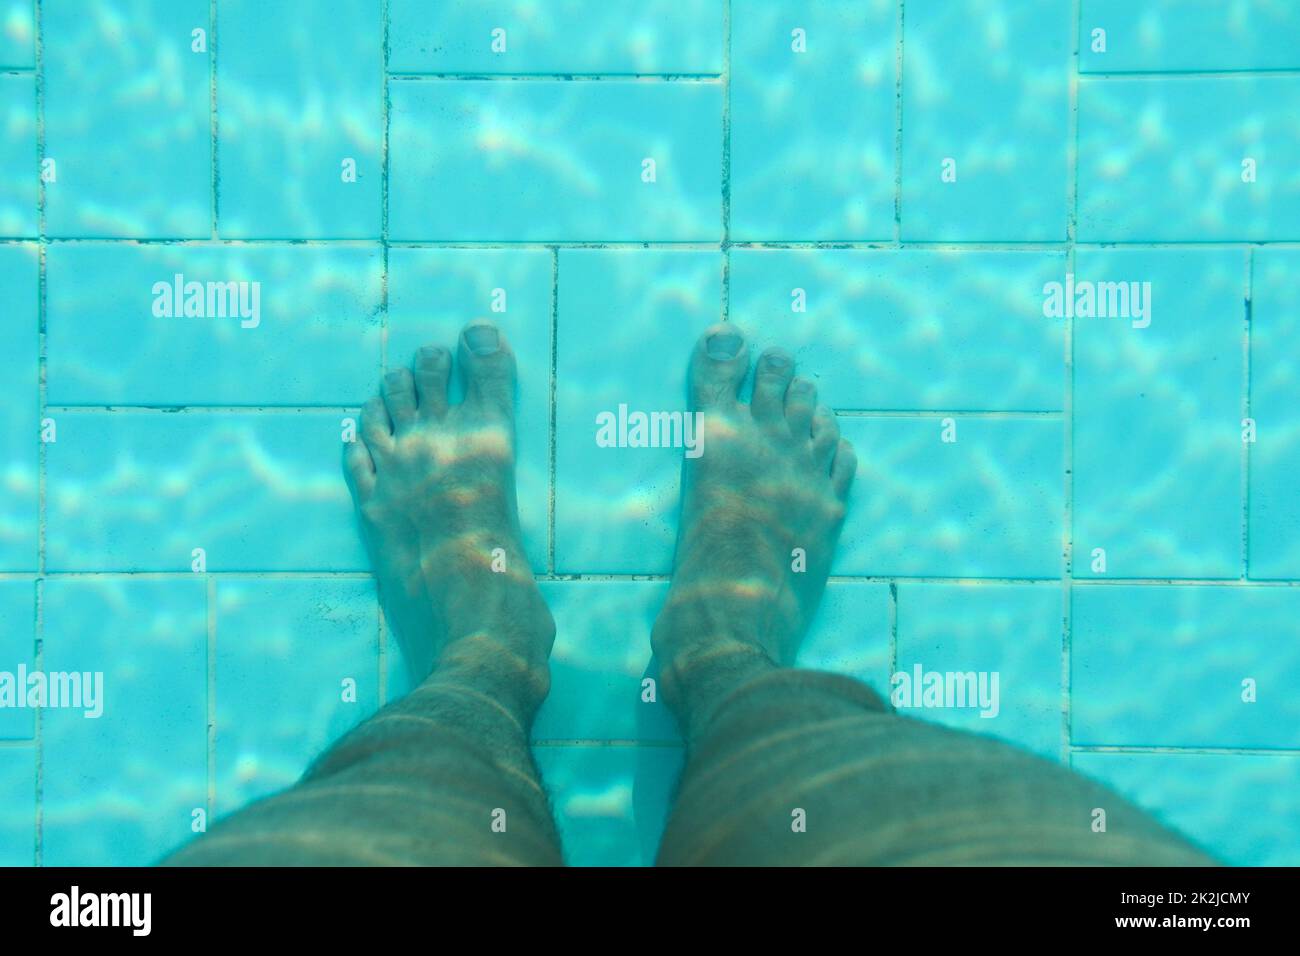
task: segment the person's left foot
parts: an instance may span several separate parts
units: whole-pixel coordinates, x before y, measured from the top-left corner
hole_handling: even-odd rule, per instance
[[[546,663],[554,637],[554,624],[537,587],[521,545],[515,493],[515,445],[514,424],[515,360],[505,336],[492,324],[481,320],[468,325],[460,335],[456,364],[465,386],[465,401],[450,406],[446,397],[453,356],[444,348],[429,345],[418,352],[412,369],[390,370],[383,379],[380,397],[370,399],[362,409],[360,439],[346,446],[346,472],[360,518],[385,615],[402,648],[414,686],[424,680],[440,660],[468,655],[506,673],[516,672],[544,696],[547,684]]]

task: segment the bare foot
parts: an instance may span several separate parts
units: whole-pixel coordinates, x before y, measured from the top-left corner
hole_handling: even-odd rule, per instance
[[[794,376],[794,363],[787,352],[770,348],[758,359],[752,402],[744,405],[737,396],[749,367],[749,349],[739,328],[725,323],[711,327],[694,347],[689,378],[692,406],[704,415],[702,456],[685,460],[682,513],[671,589],[653,637],[661,665],[756,646],[776,663],[790,665],[824,590],[832,555],[845,515],[847,494],[857,465],[852,446],[840,437],[833,411],[817,404],[814,383]]]
[[[447,349],[430,345],[418,351],[412,369],[393,369],[384,376],[380,397],[370,399],[362,409],[360,440],[347,446],[345,468],[360,518],[386,618],[398,638],[414,685],[422,682],[441,659],[469,652],[493,658],[493,666],[520,672],[544,694],[547,686],[546,664],[555,630],[521,546],[515,491],[515,443],[514,426],[515,360],[506,338],[491,324],[481,320],[466,326],[459,339],[456,364],[465,386],[465,401],[451,407],[446,399],[453,358]]]

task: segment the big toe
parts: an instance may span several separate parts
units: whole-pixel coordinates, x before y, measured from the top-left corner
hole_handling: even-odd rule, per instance
[[[464,386],[466,404],[492,414],[507,416],[512,415],[516,384],[516,366],[514,354],[504,334],[493,324],[484,320],[476,320],[465,327],[460,336],[458,365]]]
[[[709,328],[698,341],[692,355],[689,377],[690,396],[693,408],[701,410],[731,406],[737,403],[739,390],[747,372],[749,363],[749,347],[741,330],[731,323],[719,323]]]

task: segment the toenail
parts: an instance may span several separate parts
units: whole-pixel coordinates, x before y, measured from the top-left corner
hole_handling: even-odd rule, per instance
[[[781,353],[768,353],[765,357],[765,361],[766,365],[775,370],[783,370],[790,366],[790,361],[788,357]]]
[[[742,343],[742,337],[733,333],[717,333],[710,336],[707,342],[706,349],[709,357],[716,360],[728,360],[733,358],[739,353]]]
[[[434,362],[442,358],[444,350],[438,346],[424,346],[419,349],[419,357],[422,361],[429,362]]]
[[[488,355],[497,351],[499,347],[498,331],[495,327],[488,325],[480,325],[467,328],[464,333],[466,342],[472,352],[478,355]]]

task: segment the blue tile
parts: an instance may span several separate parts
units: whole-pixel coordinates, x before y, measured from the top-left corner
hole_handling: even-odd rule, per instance
[[[1066,238],[1068,181],[1067,154],[1071,28],[1071,5],[1027,0],[957,0],[945,3],[912,4],[904,16],[902,106],[901,234],[904,240],[953,240],[1062,241]],[[944,181],[946,161],[955,161],[955,181]]]
[[[1295,359],[1295,344],[1300,338],[1300,254],[1293,250],[1261,249],[1254,253],[1251,324],[1251,415],[1257,422],[1256,442],[1249,445],[1249,575],[1255,578],[1300,578],[1300,502],[1296,478],[1300,471],[1300,411],[1295,400],[1300,391]]]
[[[830,582],[796,657],[796,667],[839,673],[862,681],[883,697],[888,697],[890,670],[890,601],[889,586],[882,583]]]
[[[127,0],[88,7],[79,0],[43,0],[42,9],[45,156],[56,162],[57,180],[45,187],[47,233],[57,237],[202,238],[211,235],[212,171],[210,52],[192,52],[192,29],[209,30],[210,0]]]
[[[1095,548],[1105,549],[1105,575],[1113,577],[1239,577],[1241,570],[1241,423],[1244,388],[1243,360],[1245,260],[1242,250],[1078,250],[1074,283],[1127,283],[1129,306],[1123,311],[1122,286],[1110,289],[1089,285],[1112,317],[1074,317],[1074,453],[1074,574],[1078,577],[1104,576],[1093,569]],[[1132,283],[1150,283],[1145,317],[1138,317]]]
[[[1279,240],[1300,238],[1300,182],[1292,173],[1300,164],[1300,131],[1294,122],[1294,104],[1300,96],[1300,76],[1082,79],[1079,86],[1078,237],[1085,241],[1180,241]],[[1254,182],[1245,182],[1247,160],[1254,160]]]
[[[399,240],[682,240],[715,241],[721,239],[722,88],[717,83],[429,81],[405,81],[391,83],[389,212],[390,236]],[[650,169],[642,161],[654,160],[654,182],[642,181]]]
[[[32,866],[35,862],[36,798],[36,747],[0,747],[0,867]]]
[[[1063,601],[1059,585],[933,584],[904,582],[898,585],[897,670],[909,678],[908,689],[917,687],[911,680],[918,665],[926,672],[987,674],[985,687],[992,690],[992,675],[997,675],[995,706],[982,708],[976,699],[962,707],[900,709],[900,713],[971,732],[994,735],[1057,761],[1061,755],[1063,702],[1061,680]]]
[[[561,835],[566,862],[575,866],[643,866],[652,864],[668,809],[668,795],[683,762],[680,746],[565,747],[543,746],[533,748]]]
[[[191,570],[192,548],[205,548],[207,570],[368,570],[342,470],[342,413],[257,414],[239,413],[65,413],[58,415],[58,442],[47,446],[47,563],[50,570]]]
[[[642,680],[656,675],[647,671],[651,656],[650,631],[667,591],[667,584],[657,582],[563,582],[542,584],[543,594],[556,621],[557,635],[551,658],[551,689],[532,730],[533,740],[677,740],[676,722],[657,692],[653,702],[644,702]]]
[[[1049,280],[1064,281],[1064,254],[1043,252],[802,250],[741,250],[730,252],[729,317],[745,330],[756,349],[776,345],[792,350],[802,373],[817,382],[820,400],[838,409],[881,410],[1060,410],[1064,401],[1063,323],[1044,319],[1042,287]]]
[[[1300,836],[1294,823],[1300,816],[1300,758],[1290,756],[1186,754],[1127,754],[1075,753],[1072,759],[1073,768],[1107,783],[1182,832],[1225,863],[1237,866],[1300,866]]]
[[[603,0],[548,0],[543,9],[530,0],[445,0],[433,6],[424,0],[389,0],[390,70],[403,73],[533,74],[537,73],[604,74],[718,73],[722,70],[723,4],[717,0],[644,0],[634,5],[611,4]]]
[[[0,571],[35,571],[38,567],[38,486],[40,423],[38,380],[39,332],[38,300],[39,280],[38,254],[35,245],[0,245],[0,302],[4,303],[5,317],[0,323]]]
[[[220,53],[217,58],[218,230],[223,237],[302,238],[378,237],[382,219],[383,55],[380,0],[297,0],[269,5],[255,0],[220,0],[217,7]]]
[[[1051,578],[1061,574],[1063,539],[1063,425],[1057,418],[1011,420],[955,417],[956,442],[943,443],[944,416],[917,417],[839,417],[842,434],[854,445],[859,462],[846,522],[831,573],[882,576]]]
[[[0,703],[0,740],[29,739],[34,735],[35,711],[19,704],[26,704],[27,685],[19,680],[19,669],[23,667],[28,675],[35,671],[36,621],[36,593],[34,581],[14,580],[0,580],[0,681],[11,682],[16,695],[13,700]]]
[[[550,368],[553,295],[552,252],[542,250],[448,249],[394,248],[388,254],[388,324],[387,355],[390,368],[410,363],[418,347],[435,343],[454,350],[461,327],[473,318],[489,318],[500,326],[510,340],[517,359],[519,381],[516,422],[518,504],[526,551],[534,571],[547,571],[547,518],[550,476]],[[464,393],[458,376],[452,376],[451,401],[459,401]]]
[[[370,579],[221,579],[216,586],[216,669],[215,812],[220,816],[295,783],[312,760],[345,733],[378,709],[378,613],[374,584]]]
[[[175,577],[164,580],[117,578],[92,580],[50,579],[44,585],[44,669],[48,672],[103,672],[103,714],[91,720],[80,710],[47,707],[42,716],[43,764],[43,862],[50,866],[149,865],[192,837],[193,811],[207,807],[207,667],[205,582],[198,578]]]
[[[0,68],[30,68],[35,66],[35,21],[33,0],[0,0]]]
[[[722,259],[718,253],[705,251],[560,250],[558,292],[555,535],[557,572],[660,573],[670,572],[675,538],[682,450],[678,448],[601,448],[596,443],[596,415],[625,403],[631,411],[686,411],[686,368],[695,339],[720,315]]]
[[[37,219],[39,171],[37,141],[35,81],[32,75],[0,75],[0,237],[34,237],[38,231]]]
[[[1300,747],[1300,698],[1294,691],[1300,680],[1300,592],[1287,587],[1204,586],[1076,586],[1073,590],[1071,654],[1072,743],[1086,745],[1285,748]],[[1247,680],[1253,681],[1255,700],[1247,703]]]
[[[1225,3],[1220,0],[1109,0],[1082,0],[1079,57],[1081,72],[1216,71],[1285,69],[1300,67],[1300,9],[1293,4],[1265,0]],[[1094,35],[1095,30],[1105,30],[1104,38]],[[1096,49],[1104,39],[1104,49]]]
[[[736,0],[731,8],[730,106],[730,196],[731,238],[737,240],[893,239],[895,231],[895,170],[898,4],[892,0],[808,5],[797,0]]]
[[[88,244],[51,244],[47,254],[47,399],[54,405],[358,405],[377,391],[380,367],[383,264],[379,246]],[[203,292],[194,298],[203,315],[176,315],[176,275]]]

